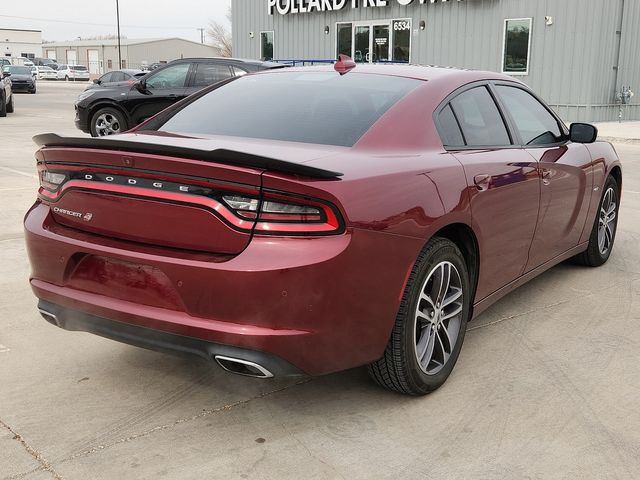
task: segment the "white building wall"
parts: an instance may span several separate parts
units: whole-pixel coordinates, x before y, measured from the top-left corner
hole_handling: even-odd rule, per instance
[[[42,35],[41,31],[31,30],[5,29],[0,29],[0,56],[13,57],[25,56],[42,57]]]

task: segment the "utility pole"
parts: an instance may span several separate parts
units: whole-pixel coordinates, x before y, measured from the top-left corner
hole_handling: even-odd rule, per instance
[[[201,42],[202,44],[206,43],[204,41],[204,33],[205,29],[203,28],[197,28],[198,31],[199,29],[201,36]]]
[[[121,48],[120,24],[119,11],[119,2],[120,1],[116,0],[117,23],[117,27],[118,49],[118,57],[119,61],[118,70],[122,69]]]

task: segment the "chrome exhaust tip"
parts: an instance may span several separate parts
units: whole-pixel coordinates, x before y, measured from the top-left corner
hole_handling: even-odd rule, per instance
[[[57,317],[56,315],[41,308],[38,308],[38,310],[43,317],[50,323],[55,324],[53,325],[58,325]]]
[[[219,365],[226,371],[240,375],[258,378],[272,378],[274,375],[266,368],[256,363],[245,360],[219,355],[215,355],[214,358]]]

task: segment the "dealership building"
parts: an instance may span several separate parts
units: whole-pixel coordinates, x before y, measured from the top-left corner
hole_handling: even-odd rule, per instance
[[[640,120],[640,0],[293,0],[232,0],[233,48],[235,57],[258,58],[307,64],[332,61],[340,54],[347,54],[357,62],[402,63],[448,66],[504,72],[524,82],[546,99],[566,121],[616,121],[621,113],[624,120]]]

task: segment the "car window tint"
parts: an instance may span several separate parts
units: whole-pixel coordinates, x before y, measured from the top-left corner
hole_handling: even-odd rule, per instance
[[[193,86],[207,86],[227,79],[233,76],[230,68],[228,65],[205,63],[199,63],[196,67],[195,77],[193,82]]]
[[[146,83],[147,88],[154,89],[167,89],[184,87],[190,65],[189,63],[180,63],[182,64],[173,65],[165,68],[148,77]]]
[[[113,74],[111,78],[111,82],[121,82],[126,80],[127,79],[127,75],[122,72],[113,72]]]
[[[281,72],[243,76],[212,90],[176,112],[158,129],[165,131],[183,133],[223,135],[331,145],[351,146],[392,106],[416,87],[422,85],[422,81],[410,78],[352,73],[342,76],[329,72]]]
[[[438,117],[438,129],[444,146],[449,146],[456,147],[465,145],[464,139],[461,132],[450,105],[447,105],[440,113]]]
[[[482,86],[465,91],[451,101],[451,105],[458,120],[468,146],[502,146],[511,144],[504,122],[494,101],[486,87]]]
[[[115,73],[108,73],[100,77],[100,82],[103,83],[107,83],[113,81],[111,80],[114,74]]]
[[[522,89],[514,87],[500,85],[495,87],[505,107],[509,112],[520,134],[522,140],[525,145],[540,145],[557,143],[561,141],[563,136],[557,121],[551,113],[534,97],[529,93]]]

